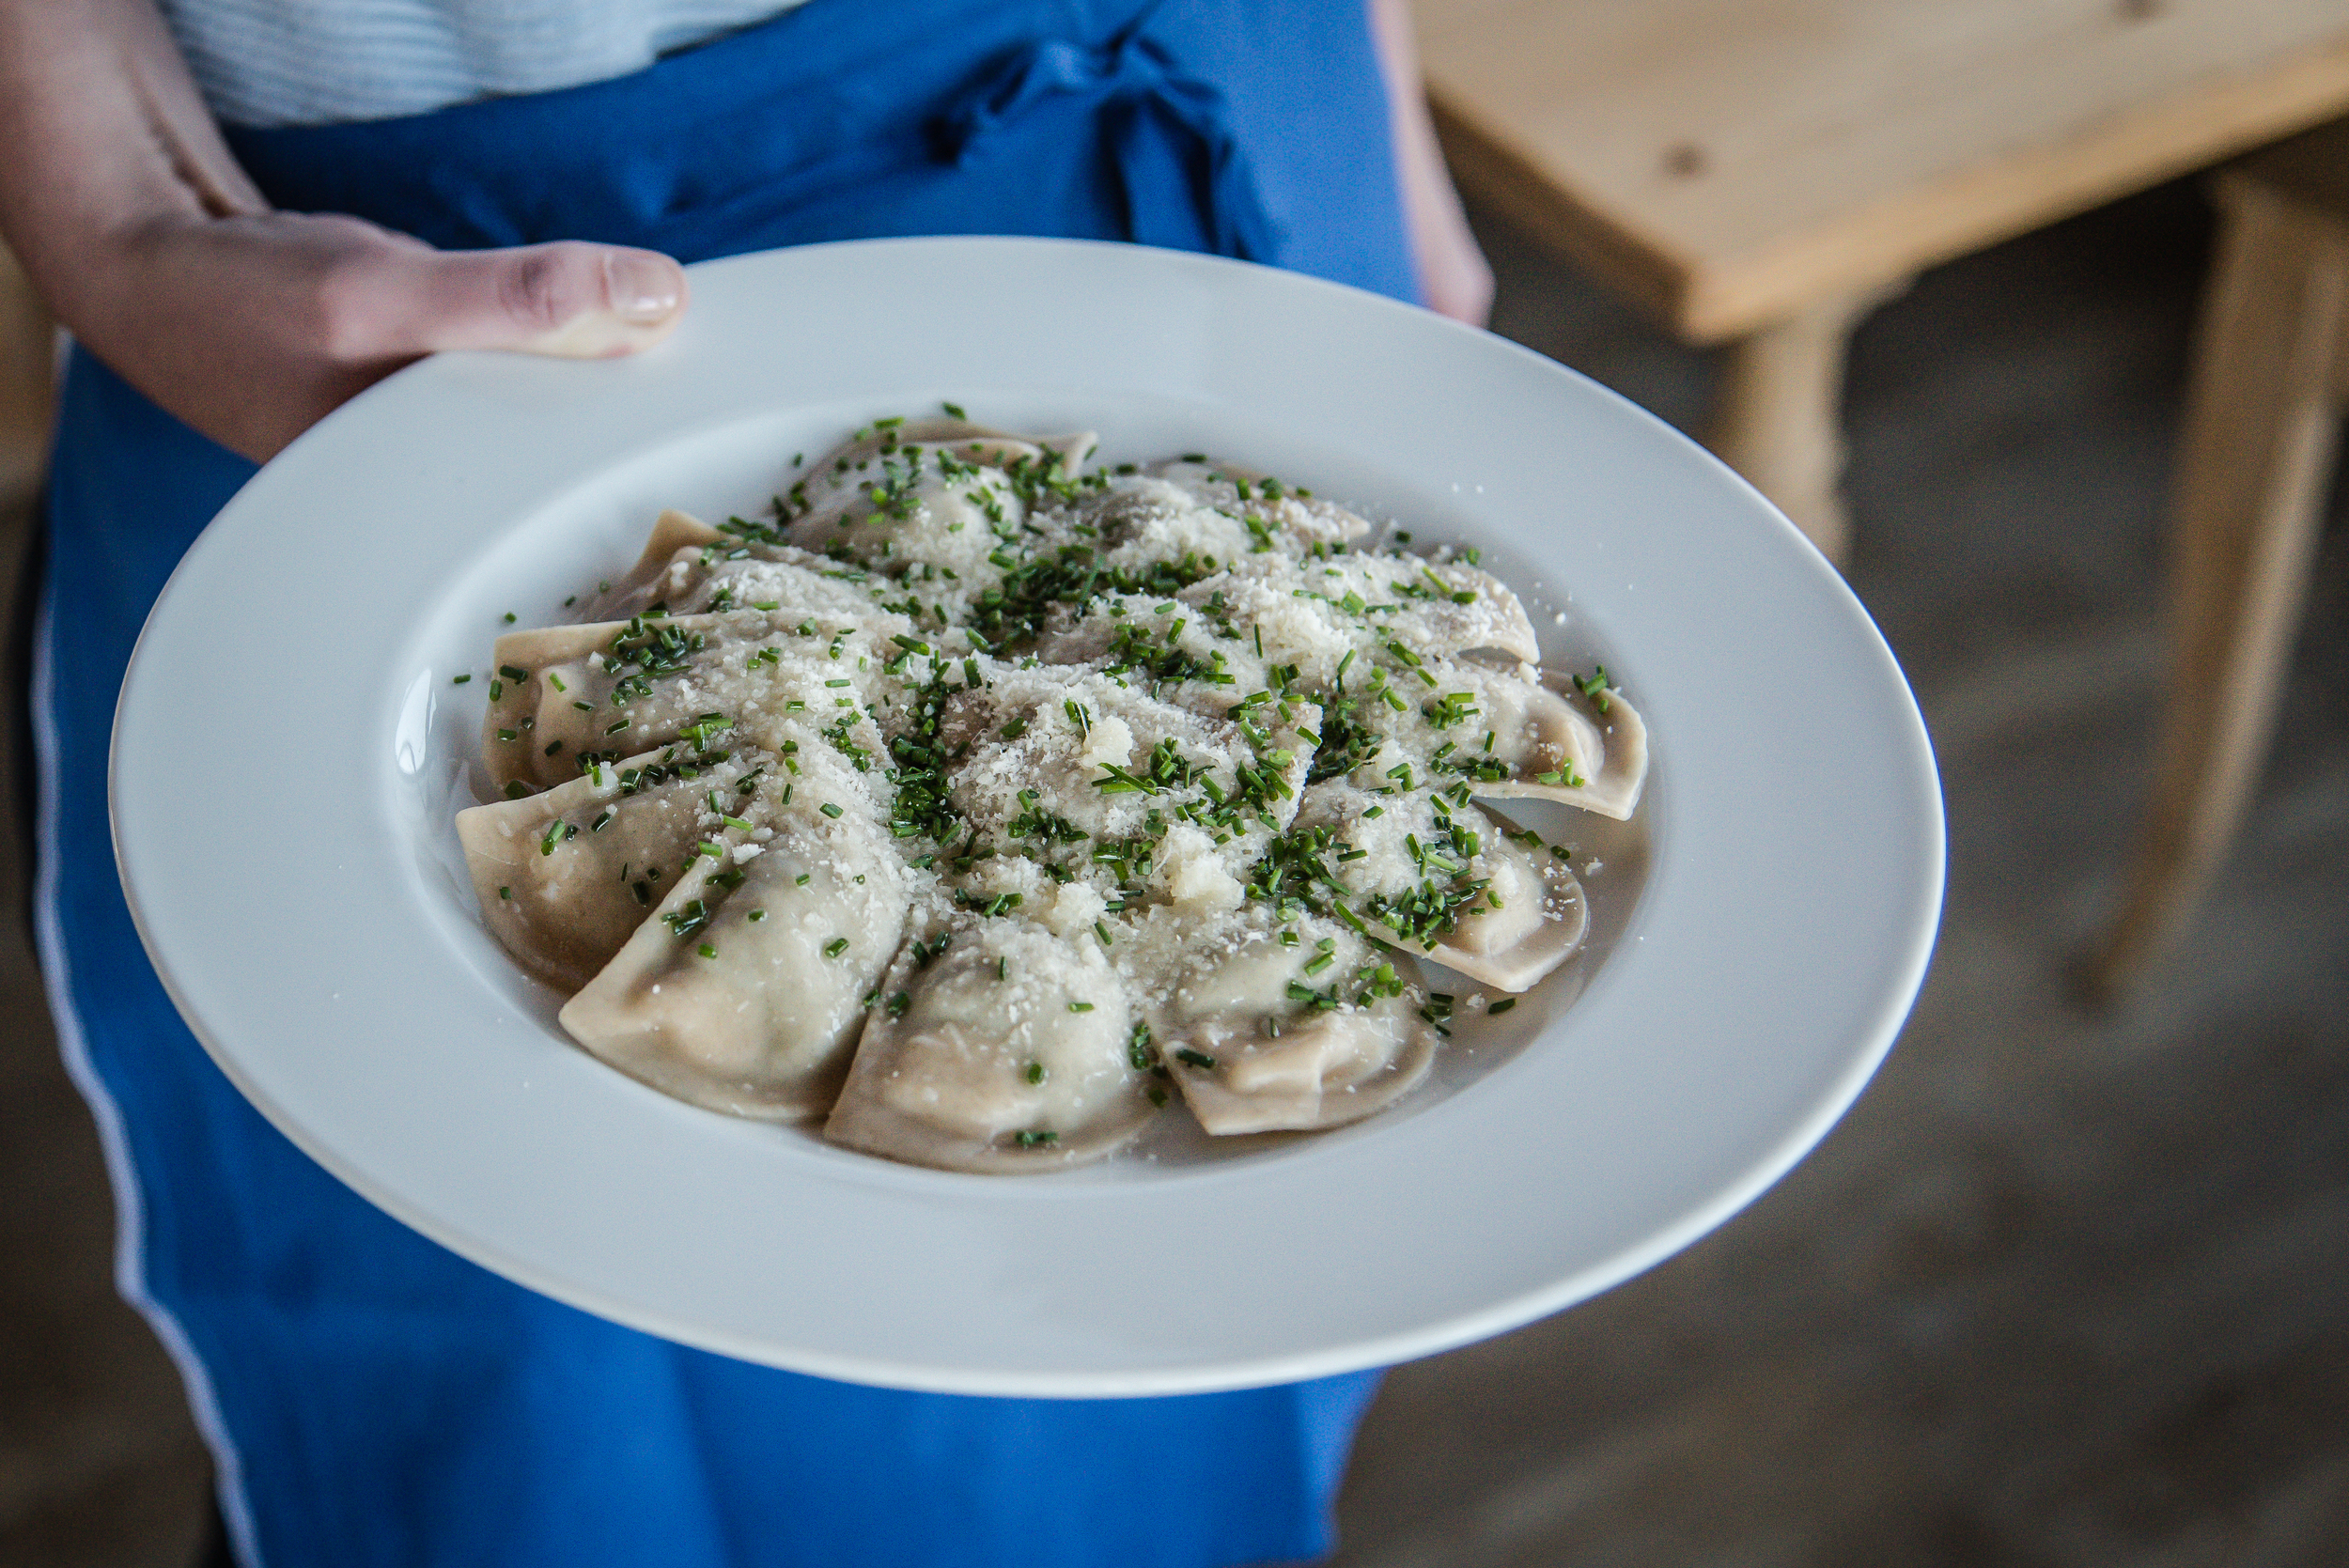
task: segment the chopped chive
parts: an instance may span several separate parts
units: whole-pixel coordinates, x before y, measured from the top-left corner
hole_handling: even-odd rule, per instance
[[[1191,1066],[1205,1070],[1211,1070],[1218,1064],[1215,1057],[1189,1047],[1177,1048],[1174,1054],[1178,1060]]]
[[[1505,1014],[1517,1005],[1517,998],[1505,998],[1490,1004],[1487,1009],[1488,1016],[1496,1017]]]
[[[828,958],[837,958],[848,949],[849,941],[846,937],[837,937],[826,944],[822,951]]]
[[[1095,1004],[1089,1001],[1072,1001],[1067,1003],[1067,1010],[1071,1013],[1087,1013],[1095,1010]]]
[[[452,685],[462,685],[467,683],[473,678],[470,673],[455,675],[452,681]]]
[[[842,807],[831,802],[823,802],[818,808],[822,815],[829,818],[839,818],[843,814]]]

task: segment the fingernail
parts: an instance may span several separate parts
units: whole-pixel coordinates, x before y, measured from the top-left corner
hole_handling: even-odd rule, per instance
[[[606,253],[604,263],[610,302],[619,318],[633,325],[651,325],[666,319],[679,308],[683,283],[681,269],[666,257],[641,252],[614,250]]]

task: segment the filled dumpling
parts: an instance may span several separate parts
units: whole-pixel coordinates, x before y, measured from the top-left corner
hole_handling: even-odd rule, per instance
[[[677,879],[707,824],[717,827],[712,799],[733,803],[747,766],[737,758],[697,765],[692,749],[672,747],[603,767],[542,793],[470,808],[458,815],[458,831],[486,922],[505,947],[540,978],[569,989],[583,985],[616,954]]]
[[[1127,987],[1098,944],[1066,941],[1047,927],[1022,920],[965,915],[909,949],[893,967],[825,1135],[833,1141],[901,1160],[952,1170],[1003,1172],[1056,1168],[1101,1157],[1138,1134],[1156,1112],[1145,1070],[1135,1062],[1133,1009]]]
[[[1430,1073],[1453,1004],[1422,986],[1423,960],[1514,994],[1582,952],[1590,912],[1563,854],[1476,801],[1536,796],[1621,819],[1636,811],[1647,767],[1645,725],[1602,670],[1587,679],[1547,675],[1525,605],[1474,556],[1357,550],[1366,520],[1260,472],[1203,458],[1090,469],[1091,435],[1027,439],[949,420],[877,422],[789,476],[757,520],[662,513],[635,565],[585,596],[584,624],[516,631],[497,641],[482,743],[492,800],[457,824],[488,929],[536,976],[570,993],[558,1018],[586,1050],[672,1096],[745,1118],[814,1119],[842,1147],[952,1171],[1047,1171],[1106,1157],[1169,1114],[1223,1136],[1332,1128],[1391,1106]]]
[[[1379,950],[1342,922],[1309,917],[1283,924],[1259,910],[1251,917],[1199,933],[1186,944],[1174,980],[1152,1011],[1154,1050],[1206,1131],[1219,1135],[1325,1128],[1358,1120],[1384,1108],[1418,1083],[1432,1063],[1436,1040],[1408,958]]]
[[[1489,828],[1470,868],[1485,884],[1483,895],[1461,909],[1453,926],[1425,950],[1430,958],[1473,979],[1514,994],[1527,991],[1579,950],[1588,932],[1588,910],[1580,885],[1563,858],[1497,815],[1477,810]]]
[[[605,581],[589,601],[582,619],[588,622],[629,619],[662,597],[656,581],[685,552],[722,542],[724,536],[716,529],[686,512],[672,508],[660,513],[636,563],[615,582]]]
[[[767,529],[730,519],[731,535],[677,511],[664,513],[642,561],[621,582],[592,600],[587,620],[624,621],[653,612],[683,615],[753,609],[856,616],[872,608],[874,592],[830,558],[761,538]]]
[[[1619,691],[1604,684],[1604,668],[1587,681],[1572,676],[1573,698],[1538,687],[1548,700],[1529,702],[1526,722],[1533,735],[1534,764],[1522,764],[1510,777],[1481,786],[1481,792],[1498,798],[1539,798],[1579,807],[1619,820],[1628,820],[1636,811],[1648,767],[1647,737],[1643,720]]]
[[[485,720],[484,755],[494,784],[542,787],[567,781],[595,761],[685,738],[697,745],[738,724],[761,737],[776,725],[823,727],[844,708],[858,709],[879,695],[886,663],[901,650],[890,640],[910,624],[886,613],[842,618],[792,609],[677,617],[655,616],[500,638],[497,689]]]
[[[696,844],[688,869],[616,955],[561,1011],[562,1025],[594,1053],[657,1088],[689,1101],[747,1117],[787,1119],[823,1114],[832,1103],[863,1021],[864,1005],[901,941],[910,900],[903,870],[888,849],[887,831],[869,811],[824,812],[852,792],[819,768],[797,781],[770,767],[762,770],[750,800]]]

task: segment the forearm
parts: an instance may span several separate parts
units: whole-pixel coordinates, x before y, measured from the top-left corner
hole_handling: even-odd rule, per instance
[[[0,230],[60,320],[139,391],[193,427],[257,461],[265,459],[365,386],[425,353],[445,349],[501,349],[588,358],[629,352],[657,341],[674,327],[687,292],[681,269],[657,253],[567,241],[505,250],[444,253],[352,216],[273,212],[224,144],[152,0],[0,0]]]
[[[1391,106],[1394,158],[1408,228],[1424,302],[1440,313],[1481,325],[1488,316],[1493,289],[1491,272],[1474,240],[1442,157],[1423,85],[1408,0],[1366,0]]]
[[[163,19],[149,0],[0,0],[0,143],[16,150],[0,164],[0,230],[60,319],[86,337],[106,337],[107,293],[123,282],[112,261],[174,226],[266,210],[268,206],[232,157],[206,110]]]

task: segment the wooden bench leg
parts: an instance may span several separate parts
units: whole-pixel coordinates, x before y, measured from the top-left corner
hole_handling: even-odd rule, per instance
[[[2203,313],[2173,489],[2170,569],[2173,661],[2151,802],[2123,909],[2090,963],[2090,983],[2102,995],[2115,994],[2177,935],[2238,828],[2264,757],[2321,520],[2341,411],[2344,327],[2349,325],[2349,218],[2328,216],[2237,173],[2219,181],[2222,235]]]
[[[1729,346],[1708,446],[1773,501],[1829,559],[1841,562],[1848,546],[1848,520],[1839,493],[1844,458],[1841,424],[1843,372],[1851,330],[1874,307],[1906,287],[1906,283],[1825,302],[1783,323],[1753,334]]]

